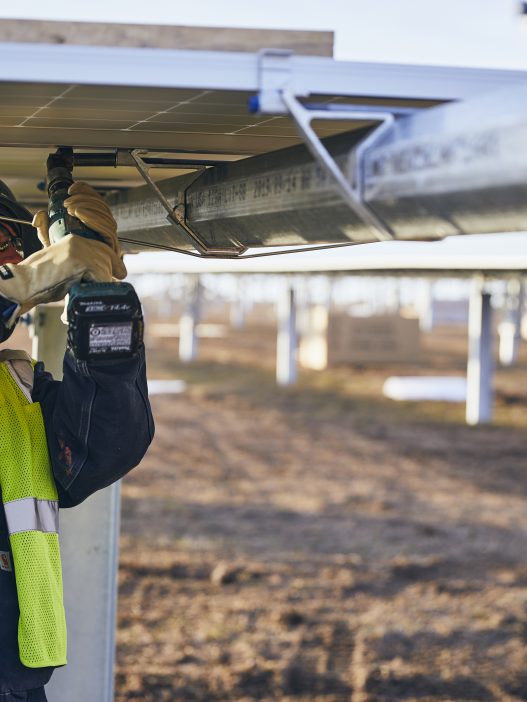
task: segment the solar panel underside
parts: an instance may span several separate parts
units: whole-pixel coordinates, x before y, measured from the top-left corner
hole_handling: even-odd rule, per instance
[[[200,160],[219,156],[228,161],[273,151],[301,143],[294,125],[288,117],[250,114],[246,105],[250,94],[246,92],[153,88],[4,82],[0,84],[0,146],[0,176],[6,179],[20,198],[31,206],[45,201],[44,193],[36,187],[45,175],[45,162],[49,151],[60,145],[70,145],[78,150],[145,149],[160,152],[169,152],[175,157]],[[76,169],[75,177],[106,187],[128,188],[143,182],[133,167],[92,167]],[[426,101],[364,99],[360,97],[324,96],[312,95],[309,100],[317,102],[423,106],[433,104]],[[322,137],[363,127],[365,123],[346,121],[312,123],[317,133]],[[154,179],[163,179],[189,172],[187,168],[157,169],[153,172]]]
[[[23,128],[27,135],[22,140],[45,144],[53,143],[58,131],[70,140],[75,139],[88,146],[117,146],[173,149],[188,146],[191,151],[197,142],[191,135],[198,135],[207,148],[222,153],[254,154],[298,143],[295,127],[287,117],[250,115],[247,108],[248,92],[188,90],[156,88],[0,83],[0,120],[1,134],[8,134],[8,128]],[[336,103],[347,102],[370,104],[416,104],[415,101],[363,100],[356,98],[323,97],[311,96],[311,101]],[[322,122],[314,125],[321,136],[329,135],[355,128],[357,124],[352,122],[333,124]],[[82,135],[76,135],[69,130],[82,130]],[[40,137],[35,137],[37,128],[42,130]]]

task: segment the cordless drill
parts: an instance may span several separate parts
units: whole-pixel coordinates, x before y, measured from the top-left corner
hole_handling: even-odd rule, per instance
[[[140,302],[132,285],[122,282],[97,283],[93,282],[81,282],[73,285],[69,292],[69,300],[67,308],[68,326],[68,344],[78,359],[82,361],[131,358],[136,355],[143,338],[143,320]],[[82,221],[68,213],[63,202],[69,197],[68,190],[73,182],[74,153],[70,147],[60,147],[55,154],[50,154],[47,161],[49,234],[51,244],[55,243],[69,234],[83,237],[105,243],[103,237],[97,232],[87,227]]]

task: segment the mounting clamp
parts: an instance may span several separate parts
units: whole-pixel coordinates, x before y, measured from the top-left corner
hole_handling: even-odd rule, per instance
[[[311,154],[333,181],[336,188],[349,208],[354,212],[361,221],[372,229],[380,242],[395,239],[394,232],[367,205],[363,197],[362,156],[364,150],[380,137],[393,122],[395,118],[392,112],[372,110],[368,111],[349,109],[344,106],[340,109],[314,109],[304,105],[289,91],[281,91],[281,98]],[[323,120],[342,120],[375,121],[380,123],[358,146],[351,156],[349,163],[349,181],[310,124],[314,119]]]
[[[288,114],[293,120],[302,138],[313,157],[323,170],[328,174],[344,201],[360,220],[374,231],[378,240],[392,240],[395,234],[368,206],[365,202],[363,190],[363,155],[365,150],[378,140],[393,122],[396,116],[409,114],[414,109],[396,108],[372,108],[362,105],[336,105],[331,103],[319,105],[304,104],[299,101],[298,96],[306,97],[300,86],[296,86],[293,66],[292,52],[274,49],[265,49],[260,52],[258,64],[259,92],[249,100],[249,110],[254,113],[267,114]],[[352,120],[377,122],[378,126],[359,144],[350,157],[347,177],[342,171],[311,126],[313,119],[322,120]]]
[[[130,151],[130,155],[134,162],[137,169],[152,192],[167,212],[167,220],[173,225],[177,227],[180,232],[184,233],[194,248],[194,253],[186,250],[179,250],[183,253],[203,257],[238,257],[247,250],[242,246],[233,246],[233,248],[217,249],[209,246],[207,242],[189,226],[186,220],[186,192],[194,180],[200,176],[204,169],[199,170],[192,181],[188,185],[179,201],[174,208],[150,176],[149,169],[143,158],[149,152],[137,149]]]

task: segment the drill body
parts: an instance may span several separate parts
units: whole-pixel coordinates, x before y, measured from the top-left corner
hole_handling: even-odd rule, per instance
[[[84,361],[125,359],[135,356],[143,340],[143,320],[140,302],[132,285],[122,282],[80,282],[72,286],[67,307],[68,329],[68,343],[77,359]],[[55,154],[50,154],[47,161],[48,179],[48,197],[49,235],[50,243],[54,244],[69,234],[95,240],[108,245],[100,234],[86,226],[80,219],[69,214],[63,203],[69,196],[68,190],[74,181],[72,176],[74,161],[72,148],[60,147]]]

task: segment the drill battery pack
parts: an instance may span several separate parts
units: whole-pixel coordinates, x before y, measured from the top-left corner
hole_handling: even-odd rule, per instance
[[[136,355],[143,339],[143,321],[141,305],[133,286],[127,283],[77,283],[70,289],[67,313],[69,326],[68,335],[68,343],[79,360],[103,360],[130,358]]]

